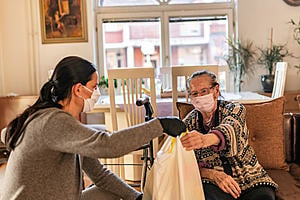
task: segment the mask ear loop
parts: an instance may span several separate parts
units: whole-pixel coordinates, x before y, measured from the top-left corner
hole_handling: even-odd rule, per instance
[[[82,85],[85,89],[91,93],[93,93],[93,91],[86,87],[87,86]]]

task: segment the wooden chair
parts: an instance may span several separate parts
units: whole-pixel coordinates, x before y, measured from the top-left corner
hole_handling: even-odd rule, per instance
[[[186,102],[188,102],[188,95],[186,91],[186,87],[185,84],[189,76],[193,74],[195,71],[206,70],[215,73],[218,77],[218,66],[214,65],[210,65],[206,66],[173,66],[171,70],[172,76],[172,91],[173,111],[173,115],[177,117],[178,113],[176,106],[176,102],[178,101],[178,78],[183,77],[184,77],[184,86],[185,92]]]
[[[297,100],[299,108],[300,111],[300,94],[298,95],[297,95],[296,99],[297,97]]]
[[[110,102],[110,107],[112,130],[110,131],[117,131],[122,125],[122,128],[132,126],[144,122],[145,120],[143,112],[144,107],[137,107],[136,104],[137,99],[142,99],[145,95],[142,93],[146,93],[150,95],[150,101],[153,108],[153,116],[157,116],[156,103],[155,81],[155,77],[154,68],[120,68],[116,69],[108,69],[108,79]],[[156,153],[157,149],[157,140],[155,140],[154,147],[150,144],[143,147],[143,156],[144,162],[142,172],[141,185],[141,189],[143,189],[146,173],[147,172],[148,158],[153,162],[153,147]],[[119,117],[118,119],[117,110],[119,106],[124,111],[123,116],[123,124],[118,123]],[[130,159],[134,160],[134,156],[127,155],[127,157],[121,158],[117,161],[122,164],[123,160]],[[135,174],[135,169],[133,169],[133,174]],[[125,179],[127,179],[126,176],[126,170],[125,173]],[[148,154],[150,151],[150,159]],[[107,126],[108,131],[110,126]],[[123,170],[121,169],[121,175]]]
[[[271,98],[272,97],[274,99],[280,97],[284,95],[285,84],[286,80],[287,67],[287,63],[285,62],[277,62],[276,65],[274,81],[273,89]]]
[[[8,125],[10,121],[11,121],[20,114],[28,107],[34,103],[38,98],[37,96],[2,96],[4,97],[0,97],[0,131]],[[1,158],[4,162],[7,157],[8,157],[8,153],[4,144],[0,141],[0,160],[2,163]]]

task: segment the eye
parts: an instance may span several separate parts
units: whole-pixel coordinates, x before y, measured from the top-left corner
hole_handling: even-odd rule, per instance
[[[192,96],[196,97],[197,95],[198,97],[198,93],[196,92],[192,92],[191,95]]]
[[[208,93],[208,89],[206,88],[205,88],[201,90],[201,94],[207,94]]]

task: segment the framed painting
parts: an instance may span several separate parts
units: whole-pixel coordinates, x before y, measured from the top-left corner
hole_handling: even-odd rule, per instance
[[[300,6],[300,0],[284,0],[288,5],[295,6]]]
[[[54,43],[60,43],[83,42],[88,42],[87,34],[86,11],[86,0],[40,0],[40,11],[42,42],[43,44]]]

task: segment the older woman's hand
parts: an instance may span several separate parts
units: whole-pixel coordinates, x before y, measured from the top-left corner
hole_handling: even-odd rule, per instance
[[[228,193],[234,197],[235,199],[239,197],[241,193],[241,190],[237,182],[229,175],[223,172],[215,170],[216,169],[201,168],[200,170],[201,176],[202,178],[206,178],[216,183],[220,189],[226,193]]]
[[[184,148],[189,151],[190,150],[191,150],[208,147],[214,145],[218,145],[220,141],[219,137],[213,133],[203,134],[195,130],[193,130],[181,138],[181,142]]]
[[[214,170],[214,171],[211,175],[213,182],[214,180],[219,187],[219,188],[225,192],[230,194],[231,195],[236,199],[240,196],[241,192],[241,190],[238,184],[231,176],[226,174],[227,173],[221,172]]]

